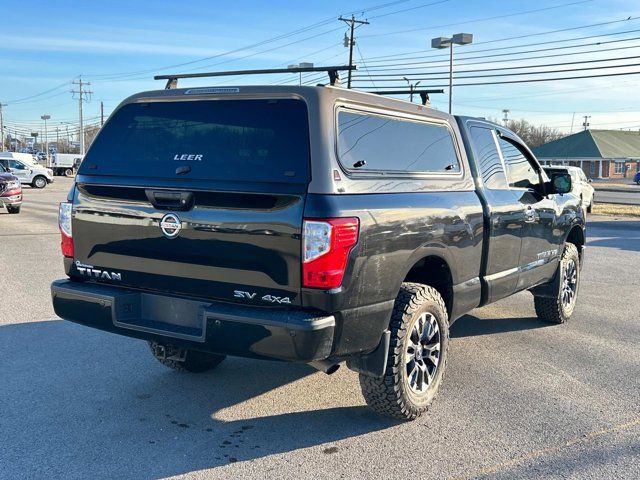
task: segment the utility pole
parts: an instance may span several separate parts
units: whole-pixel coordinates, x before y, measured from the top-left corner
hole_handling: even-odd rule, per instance
[[[502,111],[504,115],[503,120],[505,126],[507,126],[508,122],[508,115],[510,112],[510,110],[508,109],[503,109]]]
[[[104,123],[104,108],[103,101],[101,101],[100,104],[100,109],[101,127],[102,127]]]
[[[585,115],[583,116],[584,120],[583,124],[584,130],[584,131],[588,130],[589,125],[588,119],[592,117],[589,115]]]
[[[78,90],[71,90],[71,93],[78,94],[79,108],[79,132],[80,152],[81,156],[85,154],[84,127],[83,129],[83,101],[85,101],[84,95],[85,96],[89,95],[94,92],[87,90],[82,88],[92,84],[89,82],[83,82],[81,76],[80,76],[78,81],[71,82],[75,85],[78,85]]]
[[[4,127],[3,118],[3,112],[2,107],[8,105],[0,103],[0,120],[1,144],[0,151],[4,152],[5,150],[5,145],[4,147],[5,141]]]
[[[350,26],[350,34],[349,38],[345,38],[345,47],[349,46],[349,66],[352,67],[353,65],[353,48],[355,45],[354,32],[356,24],[361,25],[367,25],[370,23],[365,20],[356,20],[353,14],[350,19],[341,16],[337,19],[344,22]],[[351,68],[348,72],[347,88],[351,89],[352,71]]]
[[[410,91],[410,102],[412,103],[413,101],[414,91],[417,86],[422,82],[420,81],[416,82],[415,84],[410,81],[407,77],[403,77],[403,78],[408,84]]]

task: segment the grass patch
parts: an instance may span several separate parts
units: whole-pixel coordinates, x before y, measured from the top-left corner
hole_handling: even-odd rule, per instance
[[[640,217],[640,205],[624,205],[601,203],[595,203],[593,206],[592,214],[601,215],[616,215],[623,216]]]

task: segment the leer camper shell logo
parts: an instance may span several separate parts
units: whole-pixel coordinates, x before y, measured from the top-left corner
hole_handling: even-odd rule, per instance
[[[174,156],[174,161],[194,161],[201,162],[203,158],[203,154],[177,154],[175,155]]]

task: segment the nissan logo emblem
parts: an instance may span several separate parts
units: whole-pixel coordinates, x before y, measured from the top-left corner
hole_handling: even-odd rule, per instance
[[[173,238],[177,237],[182,227],[181,221],[177,215],[171,213],[165,215],[160,222],[160,227],[164,235],[168,238]]]

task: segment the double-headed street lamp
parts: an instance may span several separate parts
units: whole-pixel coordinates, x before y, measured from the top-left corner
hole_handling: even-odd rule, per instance
[[[471,44],[473,40],[473,35],[469,33],[459,33],[454,35],[450,38],[442,37],[433,38],[431,41],[432,48],[441,49],[450,48],[449,81],[449,113],[452,114],[452,99],[453,77],[453,44],[462,45]]]
[[[45,156],[47,165],[48,167],[49,153],[47,126],[47,121],[52,117],[49,115],[42,115],[41,118],[44,122],[44,130],[45,130],[44,134],[45,138],[46,146]]]

